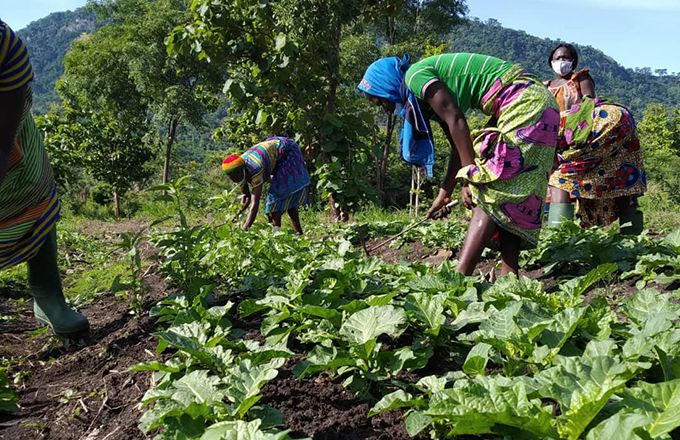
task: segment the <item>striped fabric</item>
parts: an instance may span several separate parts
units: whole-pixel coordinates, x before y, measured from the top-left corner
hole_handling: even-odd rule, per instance
[[[33,74],[27,50],[21,39],[4,22],[0,21],[0,92],[6,92],[18,89],[27,84],[33,78]]]
[[[13,220],[6,225],[0,225],[0,270],[29,260],[37,253],[49,235],[60,215],[60,203],[56,193],[56,189],[53,189],[48,198],[29,210],[21,217]]]
[[[0,269],[8,267],[31,259],[38,251],[47,238],[59,216],[60,205],[56,192],[53,173],[43,145],[41,134],[36,127],[30,112],[32,97],[31,89],[27,85],[33,76],[27,50],[21,41],[6,24],[0,21],[0,104],[5,105],[2,101],[3,93],[25,88],[26,98],[24,107],[12,110],[22,114],[18,128],[10,127],[15,131],[9,134],[16,137],[7,158],[2,158],[10,163],[7,172],[0,182]]]
[[[260,185],[266,181],[270,181],[271,176],[276,166],[277,160],[279,154],[277,148],[281,142],[277,140],[266,140],[250,148],[245,152],[241,156],[251,177],[250,182],[253,187]]]

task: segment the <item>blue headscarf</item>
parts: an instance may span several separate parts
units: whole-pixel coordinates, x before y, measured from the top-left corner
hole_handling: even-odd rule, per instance
[[[379,59],[371,64],[366,71],[363,78],[357,88],[364,93],[393,102],[402,106],[400,114],[404,120],[400,138],[402,157],[408,163],[419,166],[424,167],[428,177],[433,177],[434,153],[434,143],[429,122],[422,113],[416,96],[405,86],[404,81],[405,74],[410,65],[410,58],[407,53],[403,58],[392,57]]]

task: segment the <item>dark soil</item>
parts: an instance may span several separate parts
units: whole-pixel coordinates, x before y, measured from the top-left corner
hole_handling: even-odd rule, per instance
[[[356,398],[353,394],[324,374],[312,378],[299,380],[292,376],[291,369],[295,362],[289,362],[279,373],[278,377],[264,386],[261,403],[270,405],[283,413],[292,438],[308,436],[316,440],[411,440],[405,428],[402,411],[393,410],[368,419],[367,414],[372,405],[365,401]]]
[[[32,316],[31,301],[21,301],[3,296],[0,300],[0,314],[15,316],[13,320],[0,326],[0,353],[14,360],[13,372],[24,375],[18,387],[21,408],[15,415],[0,417],[0,439],[131,439],[144,437],[137,427],[141,414],[137,407],[144,393],[151,385],[151,375],[147,373],[128,373],[128,368],[140,362],[154,359],[155,339],[151,334],[155,327],[147,313],[150,307],[168,292],[158,274],[149,273],[146,281],[149,288],[144,300],[144,312],[139,316],[130,315],[128,304],[113,295],[103,296],[94,304],[81,311],[87,315],[91,325],[91,336],[75,346],[65,347],[60,340],[45,332],[34,335],[39,326]]]
[[[420,242],[404,243],[401,247],[397,248],[390,247],[389,243],[377,249],[369,252],[369,256],[379,258],[389,263],[408,262],[422,262],[434,265],[438,265],[452,257],[453,253],[451,251],[443,249],[431,249],[426,247]],[[366,247],[370,249],[386,239],[382,237],[378,239],[372,239],[366,242]]]

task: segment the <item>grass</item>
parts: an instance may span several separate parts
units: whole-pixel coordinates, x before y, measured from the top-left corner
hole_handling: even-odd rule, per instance
[[[67,277],[64,283],[64,295],[71,302],[79,306],[90,303],[96,299],[100,295],[110,292],[114,280],[117,276],[126,277],[129,271],[127,264],[123,261],[115,261],[105,266],[82,270],[76,272]]]

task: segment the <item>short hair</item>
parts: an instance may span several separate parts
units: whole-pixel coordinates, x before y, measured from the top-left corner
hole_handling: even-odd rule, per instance
[[[578,54],[577,50],[573,45],[565,43],[561,43],[554,47],[550,53],[548,59],[548,65],[551,65],[552,59],[555,52],[560,48],[565,48],[570,56],[574,61],[573,69],[578,65]]]

